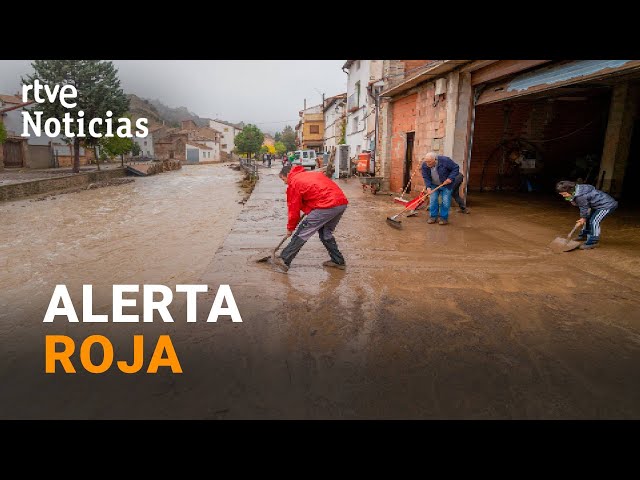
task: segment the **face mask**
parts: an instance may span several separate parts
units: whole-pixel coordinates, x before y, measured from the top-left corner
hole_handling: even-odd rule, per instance
[[[569,197],[564,197],[565,200],[570,202],[574,200],[576,192],[576,190],[574,190]]]

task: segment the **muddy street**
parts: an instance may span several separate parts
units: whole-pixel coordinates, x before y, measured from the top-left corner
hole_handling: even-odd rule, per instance
[[[638,418],[640,414],[640,296],[638,218],[635,213],[622,211],[602,225],[606,236],[600,249],[555,255],[546,246],[560,233],[558,225],[572,225],[577,214],[560,201],[494,194],[471,196],[472,215],[452,214],[450,226],[427,225],[425,212],[403,220],[403,230],[388,228],[384,218],[400,209],[388,196],[364,194],[357,179],[338,181],[351,202],[335,234],[348,266],[344,272],[321,267],[328,255],[317,237],[309,240],[285,276],[254,260],[272,250],[284,233],[286,214],[285,187],[275,175],[278,169],[265,170],[245,208],[238,204],[237,172],[221,167],[188,168],[117,188],[92,191],[81,203],[94,218],[104,218],[109,228],[94,230],[85,219],[58,203],[53,211],[67,244],[48,231],[32,231],[18,223],[19,211],[32,209],[35,204],[10,209],[14,227],[25,232],[32,253],[22,253],[16,237],[12,237],[14,258],[2,257],[10,273],[3,272],[2,284],[15,297],[3,296],[3,345],[11,361],[3,370],[2,417],[33,418],[378,419],[499,419]],[[170,334],[184,372],[126,375],[115,370],[105,374],[47,375],[43,374],[43,308],[56,281],[69,284],[182,283],[230,284],[244,322],[235,324],[223,317],[216,323],[205,323],[215,290],[198,296],[198,322],[186,324],[180,312],[174,324],[105,325],[103,331],[116,341],[123,358],[131,358],[131,334]],[[57,332],[81,337],[89,328],[61,323]],[[36,334],[28,344],[5,343],[28,338],[17,333],[29,325]],[[34,318],[27,320],[17,308],[30,308]],[[11,300],[25,295],[38,299],[36,303]],[[66,246],[57,251],[46,246],[57,241]],[[36,392],[47,392],[46,401],[37,398]]]
[[[231,281],[246,322],[242,325],[223,323],[210,335],[211,341],[190,349],[186,343],[180,346],[194,358],[210,358],[206,380],[220,392],[213,411],[203,398],[196,405],[215,418],[480,419],[637,418],[640,414],[640,389],[636,367],[640,364],[640,296],[638,218],[634,212],[622,212],[606,226],[608,235],[602,249],[555,255],[547,247],[561,225],[572,225],[577,213],[556,200],[494,194],[471,196],[472,215],[452,214],[450,226],[426,225],[426,214],[404,220],[402,231],[390,229],[383,219],[400,208],[387,197],[364,195],[356,179],[338,181],[351,201],[336,235],[348,265],[345,272],[322,268],[327,254],[317,237],[308,241],[286,276],[251,262],[255,255],[276,244],[282,233],[286,213],[280,180],[264,177],[204,278],[210,283]]]

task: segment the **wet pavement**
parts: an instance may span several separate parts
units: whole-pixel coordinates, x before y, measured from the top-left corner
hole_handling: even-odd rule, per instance
[[[571,228],[578,212],[556,198],[533,201],[528,196],[470,195],[471,215],[452,213],[450,226],[426,225],[426,214],[403,220],[403,231],[387,227],[385,217],[402,209],[388,197],[365,195],[356,179],[338,181],[351,201],[335,235],[348,264],[346,272],[322,268],[321,263],[329,257],[317,237],[307,242],[285,276],[251,260],[269,253],[284,233],[286,210],[283,185],[276,177],[263,177],[203,279],[210,284],[231,283],[245,323],[222,323],[211,333],[211,341],[198,346],[200,354],[211,359],[208,377],[226,410],[222,418],[389,418],[520,419],[545,418],[638,418],[640,414],[640,297],[638,216],[622,214],[603,223],[603,246],[599,250],[552,254],[547,243]]]
[[[269,254],[285,233],[286,213],[285,188],[274,169],[262,169],[260,182],[234,223],[211,211],[208,222],[192,210],[200,204],[179,191],[179,185],[167,186],[160,204],[141,226],[149,232],[146,248],[133,244],[110,269],[116,271],[136,265],[134,276],[107,274],[102,283],[207,283],[212,291],[198,297],[198,323],[185,323],[184,304],[177,304],[174,324],[105,325],[103,330],[115,340],[130,344],[132,333],[170,334],[184,371],[183,375],[160,374],[43,375],[42,333],[31,349],[13,344],[12,364],[4,369],[3,418],[215,418],[406,419],[511,419],[640,418],[640,264],[639,215],[621,211],[603,222],[602,248],[554,255],[547,246],[557,235],[566,235],[577,217],[577,210],[558,199],[533,199],[523,195],[471,194],[472,215],[452,213],[449,226],[427,225],[425,213],[403,220],[403,230],[387,227],[386,217],[403,209],[389,197],[364,193],[357,179],[338,181],[351,202],[335,234],[348,265],[345,271],[325,269],[320,264],[329,257],[318,239],[312,237],[294,261],[288,274],[277,273],[254,259]],[[230,284],[244,322],[234,323],[224,316],[216,323],[204,322],[219,284]],[[86,270],[96,258],[76,247],[78,258],[68,257],[64,281],[88,282],[99,270]],[[154,256],[153,243],[177,233],[186,253],[176,257]],[[210,246],[190,251],[189,236],[203,230],[209,234],[217,230],[225,234]],[[46,268],[23,275],[17,263],[8,263],[25,284],[46,273]],[[25,293],[15,287],[10,297],[4,297],[3,312]],[[5,314],[3,338],[15,338],[17,326],[7,330],[11,317]],[[60,323],[56,333],[77,332],[82,329]],[[31,401],[39,390],[47,392],[47,402]],[[211,198],[222,198],[221,187],[211,189]],[[41,255],[52,240],[45,234]],[[17,370],[30,368],[18,383]],[[35,324],[45,310],[33,310]],[[115,230],[113,239],[126,235],[126,230]],[[37,285],[26,291],[33,296],[42,285]],[[20,259],[29,266],[30,252]],[[175,208],[170,213],[162,210],[171,203]],[[5,276],[4,289],[12,286]]]

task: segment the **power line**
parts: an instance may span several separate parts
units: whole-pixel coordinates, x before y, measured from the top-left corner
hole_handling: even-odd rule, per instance
[[[269,122],[259,122],[253,123],[256,125],[263,124],[278,123],[295,122],[299,121],[299,119],[295,119],[296,120],[273,121]]]

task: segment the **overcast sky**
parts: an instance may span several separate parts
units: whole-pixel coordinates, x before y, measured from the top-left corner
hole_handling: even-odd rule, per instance
[[[323,92],[327,97],[346,91],[347,75],[340,69],[346,60],[269,60],[181,61],[165,60],[121,61],[114,61],[125,92],[151,99],[157,98],[170,107],[183,106],[201,117],[218,118],[233,122],[256,123],[264,131],[272,133],[288,124],[294,127],[305,98],[308,106],[321,104]],[[10,94],[21,90],[20,76],[32,72],[30,60],[0,60],[0,94]]]

